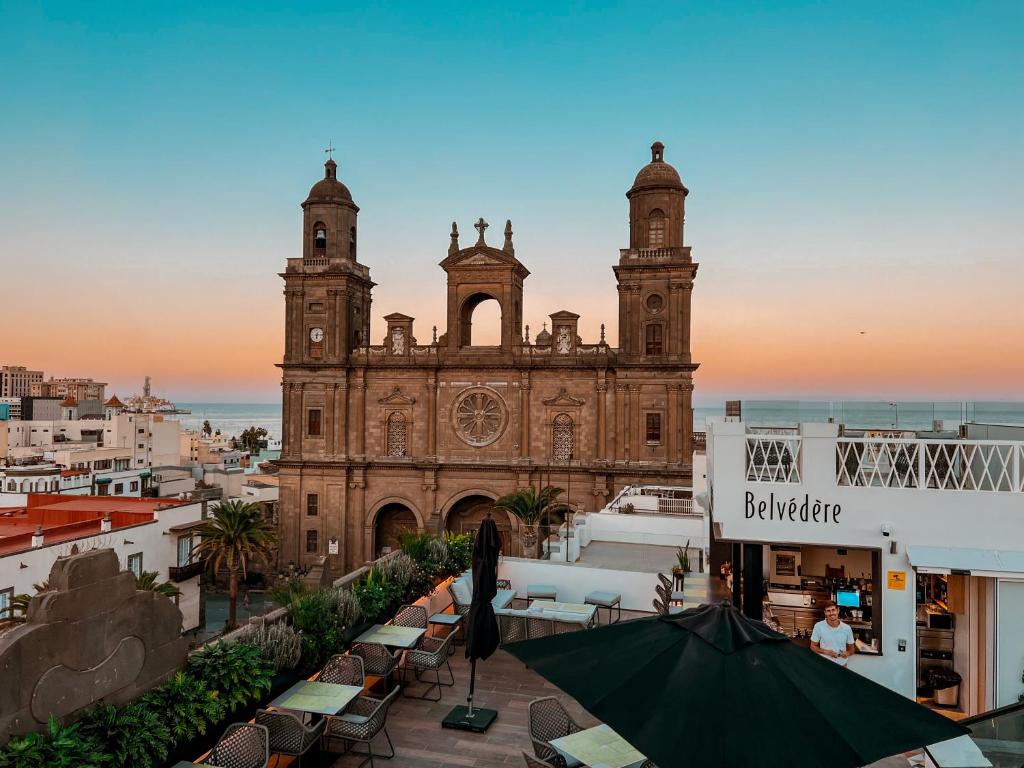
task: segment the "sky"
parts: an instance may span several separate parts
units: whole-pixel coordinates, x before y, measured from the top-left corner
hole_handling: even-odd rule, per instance
[[[0,258],[3,290],[0,362],[107,381],[121,395],[137,391],[148,373],[158,393],[181,401],[271,402],[278,399],[284,322],[281,272],[287,258],[301,255],[301,201],[323,173],[324,147],[333,142],[340,175],[359,205],[360,258],[375,281],[372,342],[381,343],[386,313],[412,314],[421,343],[444,321],[445,275],[438,265],[446,254],[453,219],[465,234],[480,215],[491,222],[490,241],[499,243],[505,218],[513,220],[517,256],[532,273],[525,283],[524,320],[535,334],[552,311],[577,311],[584,342],[596,342],[601,322],[616,340],[617,298],[612,267],[628,240],[626,191],[658,139],[688,187],[686,239],[700,265],[694,292],[692,335],[698,405],[739,398],[1024,399],[1024,223],[1024,2],[891,2],[297,3],[25,3],[0,0]]]

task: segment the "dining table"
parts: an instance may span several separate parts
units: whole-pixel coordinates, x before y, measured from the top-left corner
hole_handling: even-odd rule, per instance
[[[589,768],[640,768],[646,760],[645,756],[606,724],[600,725],[549,741],[549,743],[566,761],[569,766],[589,766]]]
[[[306,680],[300,680],[276,698],[271,701],[269,706],[279,709],[316,715],[336,715],[342,712],[355,698],[363,693],[363,687]]]
[[[375,624],[356,638],[355,642],[362,643],[374,643],[397,649],[407,650],[413,648],[426,632],[426,628],[407,627],[388,624]]]

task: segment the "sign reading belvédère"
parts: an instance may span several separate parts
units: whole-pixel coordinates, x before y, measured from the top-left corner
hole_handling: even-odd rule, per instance
[[[752,491],[746,491],[745,518],[752,519],[756,517],[762,520],[771,521],[816,524],[839,524],[839,516],[842,510],[840,504],[831,504],[817,499],[811,500],[808,494],[786,498],[776,498],[773,492],[766,498],[757,499]]]

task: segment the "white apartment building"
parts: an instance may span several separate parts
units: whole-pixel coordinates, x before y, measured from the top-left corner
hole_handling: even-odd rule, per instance
[[[995,430],[998,439],[917,438],[898,431],[870,431],[847,437],[836,424],[804,424],[795,430],[753,428],[740,421],[709,423],[707,456],[710,505],[715,540],[732,543],[735,590],[748,616],[765,612],[799,642],[804,642],[825,601],[834,599],[859,640],[851,669],[925,704],[937,670],[952,670],[962,678],[956,701],[934,701],[971,715],[1017,701],[1024,690],[1024,443]]]
[[[43,372],[29,370],[24,366],[5,366],[0,366],[0,397],[22,397],[31,395],[33,385],[43,381]]]
[[[174,600],[183,614],[183,629],[187,631],[200,626],[200,580],[203,564],[191,562],[193,547],[199,542],[194,531],[201,523],[203,504],[151,499],[108,498],[38,494],[0,495],[0,618],[9,610],[14,594],[35,594],[34,584],[45,582],[57,557],[91,549],[110,548],[115,551],[124,569],[139,575],[144,571],[156,571],[158,581],[171,581],[183,593]]]

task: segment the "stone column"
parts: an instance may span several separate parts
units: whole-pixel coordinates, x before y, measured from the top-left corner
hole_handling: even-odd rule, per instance
[[[638,461],[642,456],[640,448],[641,434],[643,427],[639,403],[639,394],[640,386],[636,384],[632,384],[629,388],[630,406],[629,412],[630,436],[629,444],[631,449],[631,456]]]
[[[681,415],[682,433],[680,461],[692,466],[693,454],[692,394],[694,387],[692,381],[687,381],[680,385],[681,395]]]
[[[336,409],[337,387],[337,383],[325,384],[324,430],[324,436],[325,452],[327,456],[333,456],[336,452]]]
[[[693,280],[688,280],[681,283],[681,305],[680,315],[682,324],[681,335],[681,353],[688,362],[691,358],[691,305],[693,284]]]
[[[438,385],[436,372],[429,375],[427,385],[428,389],[427,396],[427,449],[426,453],[429,460],[434,460],[437,455],[437,395]]]
[[[354,384],[355,392],[355,455],[365,461],[366,453],[365,433],[366,421],[366,389],[365,370],[360,370],[357,375],[357,380]]]
[[[606,419],[606,402],[607,384],[604,378],[604,373],[602,370],[595,385],[595,398],[597,402],[597,428],[595,458],[596,462],[605,463],[607,458],[606,454],[607,450],[606,434],[607,430]]]
[[[666,462],[670,464],[678,463],[679,459],[678,449],[681,443],[679,432],[680,425],[678,401],[679,385],[670,382],[666,386],[667,394],[666,423],[665,428]]]
[[[521,374],[520,389],[520,421],[521,425],[520,446],[520,460],[524,462],[528,462],[530,457],[530,400],[531,384],[528,371]]]
[[[616,429],[615,450],[614,461],[624,461],[628,459],[627,437],[628,405],[627,399],[628,385],[618,383],[615,387],[615,409]]]
[[[337,385],[339,392],[335,402],[336,411],[337,453],[340,457],[347,458],[349,455],[348,433],[349,387],[347,380],[341,380]]]
[[[291,417],[291,432],[293,448],[293,456],[300,456],[303,452],[302,448],[305,432],[305,428],[303,422],[302,385],[299,383],[292,383],[290,395],[290,405],[289,410]]]
[[[682,355],[684,347],[684,330],[687,324],[686,319],[683,315],[680,296],[681,290],[681,284],[674,281],[669,283],[669,294],[668,315],[669,321],[664,342],[664,350],[667,354],[676,355]]]
[[[282,382],[282,456],[287,457],[291,456],[294,450],[293,437],[291,433],[290,424],[291,415],[290,410],[290,391],[292,384],[289,382]]]
[[[336,334],[339,338],[338,356],[341,361],[346,361],[352,345],[350,322],[352,310],[351,291],[338,289],[336,300],[339,304],[337,317],[338,323]]]

